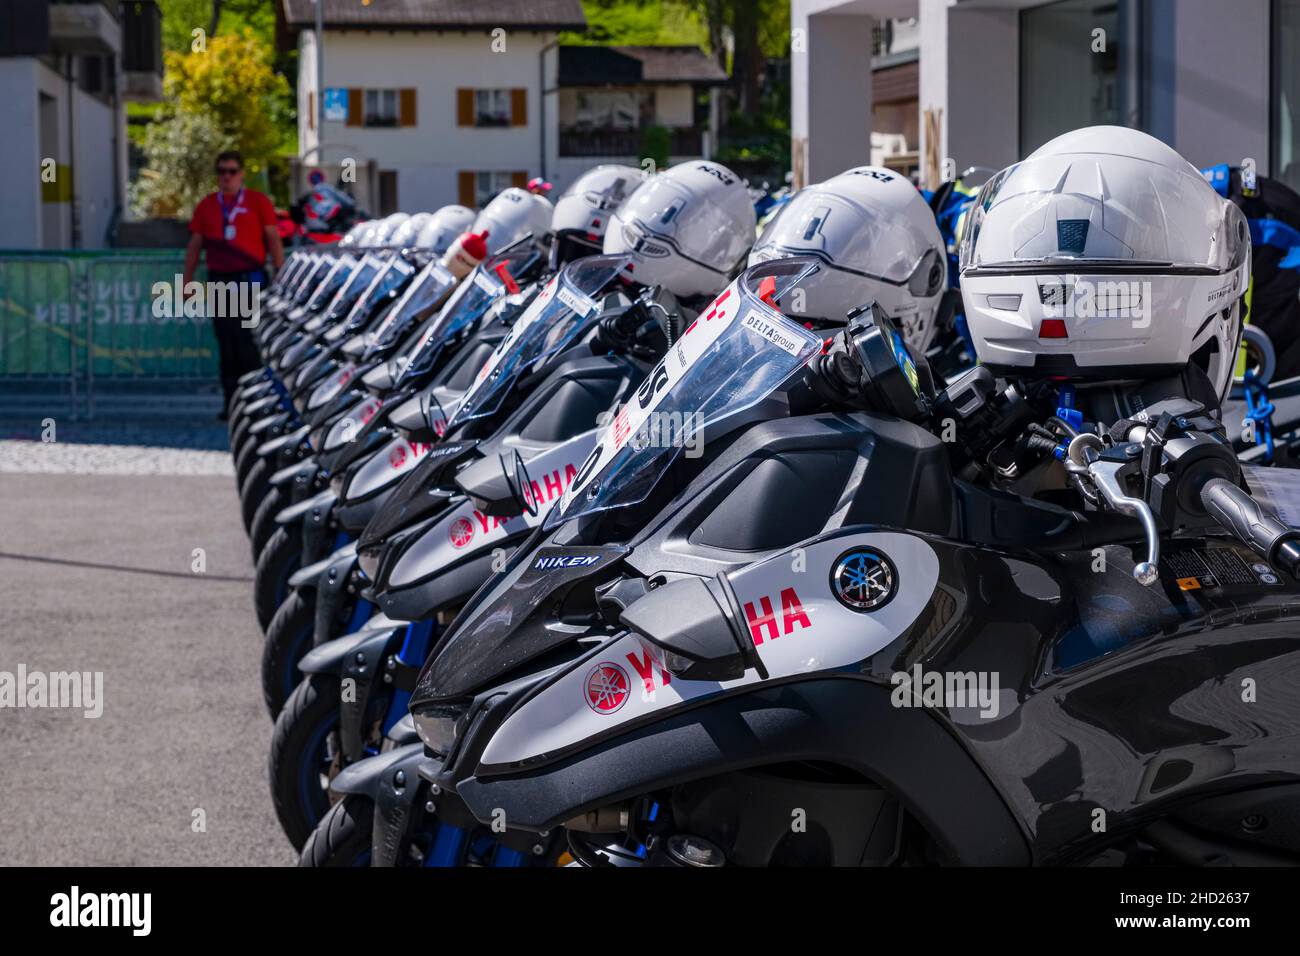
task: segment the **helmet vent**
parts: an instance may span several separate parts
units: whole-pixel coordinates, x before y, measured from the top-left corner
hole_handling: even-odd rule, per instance
[[[1057,242],[1059,252],[1078,255],[1083,253],[1086,243],[1089,225],[1089,219],[1065,219],[1057,221]]]

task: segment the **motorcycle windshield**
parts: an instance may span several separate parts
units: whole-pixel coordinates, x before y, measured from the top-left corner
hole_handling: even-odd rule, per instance
[[[311,294],[306,304],[307,311],[315,311],[325,304],[341,287],[358,263],[356,259],[349,255],[345,255],[335,262],[319,285]]]
[[[394,383],[399,387],[431,368],[445,344],[471,325],[484,317],[493,306],[519,294],[519,288],[513,277],[523,274],[539,260],[540,255],[530,243],[489,258],[475,268],[466,281],[460,285],[437,314],[428,320],[413,344],[400,359],[402,370]]]
[[[355,301],[343,303],[345,308],[349,307],[343,325],[350,329],[355,329],[365,323],[377,305],[416,273],[416,268],[400,256],[395,256],[376,272]]]
[[[365,335],[366,348],[362,360],[367,361],[378,351],[391,346],[419,313],[408,310],[408,298],[417,285],[425,294],[434,296],[434,302],[440,301],[454,283],[454,277],[442,269],[440,275],[431,276],[426,268],[412,286],[383,312],[383,316],[374,329]],[[415,267],[403,260],[397,259],[392,267],[377,277],[344,323],[353,328],[360,326],[374,307],[416,273]]]
[[[332,320],[341,317],[359,298],[378,273],[384,269],[386,265],[383,261],[373,255],[366,255],[336,292],[324,312]]]
[[[488,359],[464,397],[448,425],[448,429],[494,413],[520,376],[530,368],[566,347],[591,327],[601,311],[596,298],[632,260],[629,255],[589,257],[570,263],[541,290]]]
[[[332,261],[320,256],[310,269],[306,271],[303,278],[295,290],[293,301],[294,306],[304,306],[318,286],[337,264],[337,261]]]
[[[759,263],[741,275],[692,323],[641,385],[633,402],[618,409],[599,437],[596,446],[545,523],[548,529],[587,514],[644,501],[684,447],[695,447],[708,426],[742,412],[766,398],[821,349],[821,338],[782,315],[769,301],[783,302],[791,291],[818,270],[815,261],[804,256]]]

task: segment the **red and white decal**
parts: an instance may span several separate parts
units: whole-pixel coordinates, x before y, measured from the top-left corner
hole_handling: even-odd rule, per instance
[[[532,495],[537,504],[537,515],[490,516],[477,509],[469,499],[463,501],[422,534],[400,558],[393,569],[390,580],[395,586],[403,586],[428,575],[458,559],[470,550],[479,551],[497,546],[511,537],[540,525],[576,476],[579,463],[588,455],[595,440],[595,431],[589,431],[535,456],[524,464],[530,474]]]
[[[587,705],[597,714],[607,715],[617,712],[627,701],[630,695],[630,683],[627,672],[616,663],[602,662],[591,669],[587,675],[584,688]]]
[[[938,580],[939,561],[932,547],[922,538],[898,532],[871,532],[840,536],[803,547],[807,571],[796,571],[789,551],[741,570],[729,579],[745,618],[749,637],[772,678],[787,678],[855,665],[886,648],[912,625],[930,600]],[[630,724],[708,696],[742,691],[761,681],[755,668],[731,681],[688,680],[673,676],[665,666],[663,650],[642,637],[629,633],[605,645],[598,659],[602,666],[618,666],[634,676],[632,691],[616,710],[602,711],[591,706],[586,683],[593,664],[577,664],[509,715],[489,741],[482,758],[483,764],[507,764],[570,748],[614,726]],[[895,597],[876,611],[861,614],[844,606],[833,595],[828,574],[838,557],[854,547],[869,547],[889,557],[901,577]]]

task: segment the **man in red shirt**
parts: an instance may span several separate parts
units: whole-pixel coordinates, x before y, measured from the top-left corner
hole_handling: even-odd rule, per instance
[[[243,187],[243,159],[237,151],[226,151],[216,158],[218,191],[205,197],[196,207],[189,226],[191,236],[185,253],[183,282],[187,287],[198,265],[200,252],[207,251],[208,281],[267,284],[265,261],[268,249],[276,270],[283,266],[284,254],[277,227],[277,217],[270,199],[262,193]],[[212,316],[218,346],[222,386],[226,402],[218,417],[224,421],[239,376],[260,366],[260,359],[250,329],[243,325],[243,316]],[[252,296],[242,295],[244,301],[256,300],[255,288]]]

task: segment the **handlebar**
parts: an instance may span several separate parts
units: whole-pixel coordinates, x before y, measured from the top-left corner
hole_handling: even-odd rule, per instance
[[[1224,478],[1213,478],[1205,483],[1200,492],[1201,501],[1209,514],[1223,527],[1267,560],[1300,581],[1300,530],[1292,529],[1266,510],[1241,488]]]

